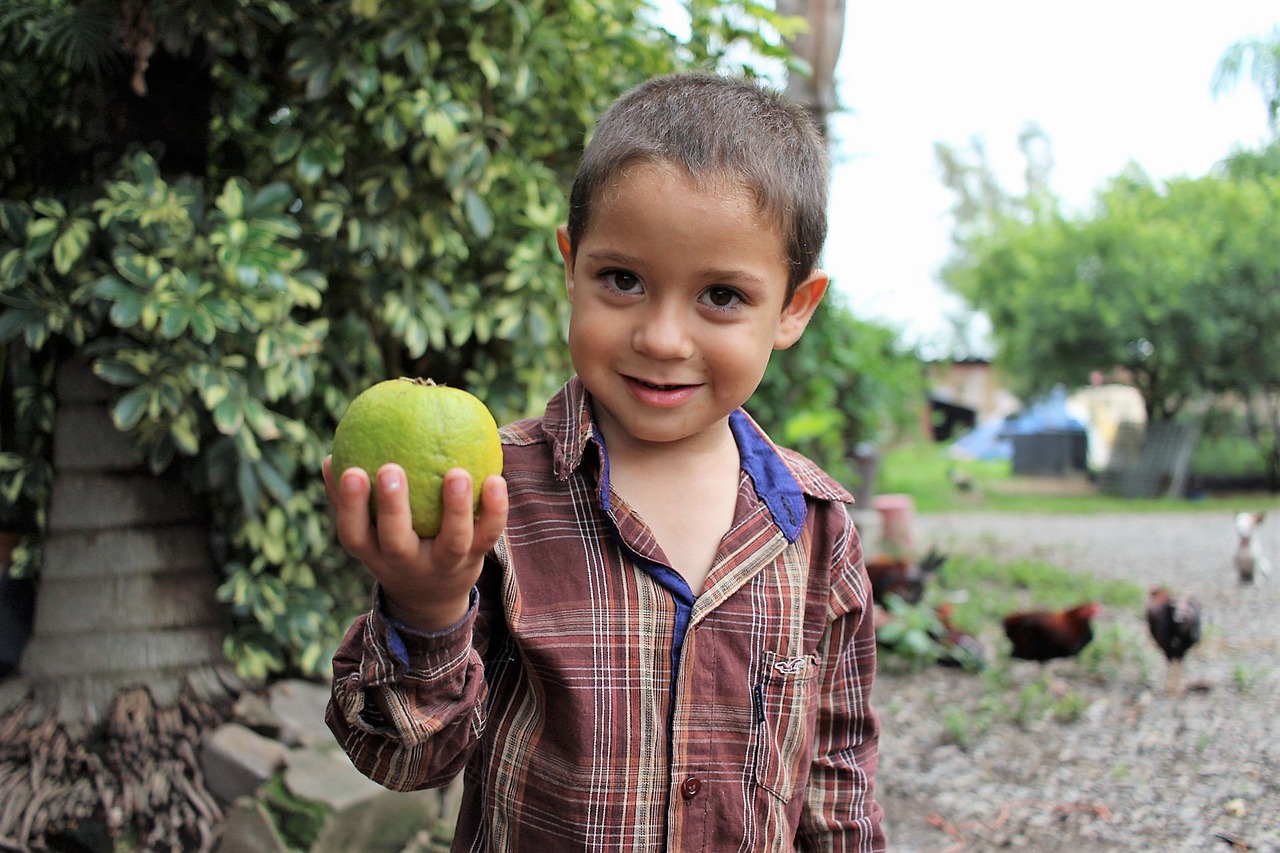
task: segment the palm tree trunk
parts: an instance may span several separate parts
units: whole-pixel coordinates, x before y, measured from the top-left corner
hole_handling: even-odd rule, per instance
[[[0,840],[26,845],[72,826],[98,824],[113,839],[127,830],[179,849],[208,849],[217,809],[205,790],[196,757],[200,738],[240,686],[223,658],[225,618],[216,599],[217,573],[211,556],[204,507],[173,472],[153,477],[141,464],[126,437],[113,428],[108,409],[109,390],[80,363],[60,368],[56,386],[54,477],[32,637],[23,654],[18,675],[0,686],[0,811]]]

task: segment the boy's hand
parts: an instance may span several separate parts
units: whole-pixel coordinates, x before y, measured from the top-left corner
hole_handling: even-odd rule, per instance
[[[413,529],[404,470],[397,464],[386,464],[377,473],[377,522],[372,524],[368,508],[370,481],[362,468],[347,469],[336,483],[330,456],[323,462],[323,473],[330,500],[335,509],[338,540],[352,557],[361,561],[382,586],[387,615],[413,628],[427,632],[443,630],[455,624],[468,610],[470,592],[478,579],[486,553],[494,546],[506,524],[508,506],[505,480],[493,475],[482,484],[482,499],[479,515],[473,519],[471,475],[463,468],[446,471],[443,486],[443,515],[440,533],[433,539],[420,539]]]

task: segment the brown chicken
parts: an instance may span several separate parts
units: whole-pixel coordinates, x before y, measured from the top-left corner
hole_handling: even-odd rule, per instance
[[[1004,632],[1012,644],[1011,657],[1036,661],[1043,661],[1076,656],[1093,638],[1092,620],[1101,613],[1101,603],[1087,602],[1072,608],[1060,611],[1035,610],[1011,613],[1003,618]]]
[[[929,577],[938,570],[947,558],[935,549],[931,549],[919,562],[910,559],[886,554],[874,555],[866,560],[866,567],[871,581],[874,602],[884,607],[886,595],[893,594],[910,604],[917,604],[922,600]]]
[[[1173,596],[1166,587],[1152,587],[1149,592],[1146,608],[1146,616],[1152,637],[1167,659],[1166,692],[1175,695],[1182,693],[1182,658],[1199,641],[1201,633],[1201,612],[1199,604],[1187,596]]]

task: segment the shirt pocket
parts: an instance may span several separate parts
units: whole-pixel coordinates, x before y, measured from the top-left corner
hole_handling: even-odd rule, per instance
[[[765,653],[763,664],[753,686],[753,707],[757,745],[755,767],[756,783],[785,803],[791,799],[800,770],[798,763],[813,738],[807,723],[814,680],[818,671],[816,655],[784,657],[771,651]]]

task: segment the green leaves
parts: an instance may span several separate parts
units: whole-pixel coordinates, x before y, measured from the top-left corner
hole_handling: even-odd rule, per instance
[[[565,218],[565,193],[595,115],[623,89],[686,61],[732,68],[778,50],[777,21],[766,7],[693,3],[694,31],[686,45],[652,23],[647,3],[628,0],[548,5],[487,0],[434,4],[406,0],[238,4],[165,33],[168,39],[217,45],[210,71],[215,108],[208,117],[208,168],[199,176],[169,175],[154,140],[142,139],[105,167],[71,188],[55,170],[17,168],[41,160],[40,140],[81,137],[90,118],[61,96],[66,91],[94,92],[94,80],[46,70],[24,53],[22,71],[34,88],[0,100],[0,342],[52,354],[51,341],[69,342],[113,388],[112,418],[157,470],[183,456],[207,498],[228,552],[222,595],[238,625],[226,648],[244,672],[322,671],[343,628],[367,597],[367,578],[334,543],[320,469],[336,419],[352,396],[387,375],[424,375],[470,388],[505,421],[534,411],[571,370],[564,342],[567,314],[554,229]],[[12,138],[4,128],[36,128]]]

